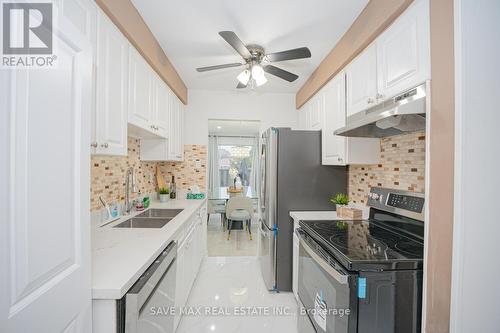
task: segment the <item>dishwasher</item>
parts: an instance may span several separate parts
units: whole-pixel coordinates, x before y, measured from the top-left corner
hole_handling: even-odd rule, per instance
[[[122,333],[169,333],[174,332],[174,314],[170,312],[174,307],[176,275],[176,265],[177,243],[173,240],[162,252],[159,257],[155,260],[141,277],[136,282],[122,299],[118,301],[117,312],[117,317],[118,327],[117,332]]]

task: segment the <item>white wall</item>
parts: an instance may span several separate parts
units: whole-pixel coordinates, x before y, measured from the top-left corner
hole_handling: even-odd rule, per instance
[[[247,92],[230,92],[198,90],[189,90],[188,102],[186,113],[186,121],[185,144],[208,144],[208,119],[261,120],[261,132],[271,126],[278,127],[296,127],[298,120],[298,113],[295,108],[295,94],[267,94]]]
[[[451,332],[500,332],[500,221],[498,208],[500,183],[500,140],[499,136],[500,112],[498,97],[500,90],[500,0],[455,0],[455,43],[456,95],[455,180],[455,210],[452,285],[452,300],[450,324]]]

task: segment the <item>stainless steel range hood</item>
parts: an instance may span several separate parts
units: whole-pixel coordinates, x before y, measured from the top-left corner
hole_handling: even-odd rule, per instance
[[[424,129],[426,121],[425,117],[426,109],[426,84],[424,83],[376,106],[348,117],[346,126],[335,131],[334,134],[342,136],[353,137],[364,137],[381,138]]]

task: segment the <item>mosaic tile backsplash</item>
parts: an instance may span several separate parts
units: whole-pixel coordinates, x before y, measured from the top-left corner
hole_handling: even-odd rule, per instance
[[[367,195],[370,191],[370,187],[383,187],[424,193],[425,187],[425,132],[422,131],[385,138],[381,139],[381,162],[377,165],[350,165],[348,169],[348,192],[351,201],[357,204],[366,204]]]
[[[155,173],[157,162],[144,162],[140,160],[140,140],[128,137],[128,156],[92,156],[91,161],[91,211],[101,210],[102,206],[99,201],[99,196],[102,196],[108,203],[117,202],[124,202],[125,175],[127,170],[130,166],[134,167],[138,190],[143,194],[148,194],[157,192],[157,186]],[[184,191],[194,184],[199,186],[203,192],[205,189],[206,165],[207,149],[207,145],[185,145],[185,158],[184,162],[159,162],[165,177],[166,182],[169,182],[173,173],[176,177],[177,187],[178,191]],[[131,193],[131,199],[137,198],[138,193]],[[200,167],[196,169],[196,161],[198,158]]]
[[[171,181],[172,174],[174,175],[177,188],[178,191],[188,191],[193,185],[197,185],[200,188],[201,192],[205,192],[206,188],[206,176],[207,154],[207,145],[184,145],[184,162],[160,162],[160,167],[167,183]]]

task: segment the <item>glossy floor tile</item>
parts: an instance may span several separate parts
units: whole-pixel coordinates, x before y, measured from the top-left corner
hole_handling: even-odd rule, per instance
[[[268,333],[288,332],[293,333],[297,332],[296,325],[296,317],[297,305],[292,293],[270,293],[266,288],[261,276],[259,264],[256,257],[208,257],[203,262],[187,303],[187,307],[201,308],[203,315],[183,316],[177,330],[178,333],[197,332],[235,332],[240,333],[249,332]]]
[[[257,255],[257,235],[258,227],[256,217],[252,222],[251,228],[252,232],[252,240],[246,230],[232,230],[229,241],[227,238],[227,231],[223,231],[220,214],[211,214],[207,227],[207,236],[208,256],[253,256]]]

